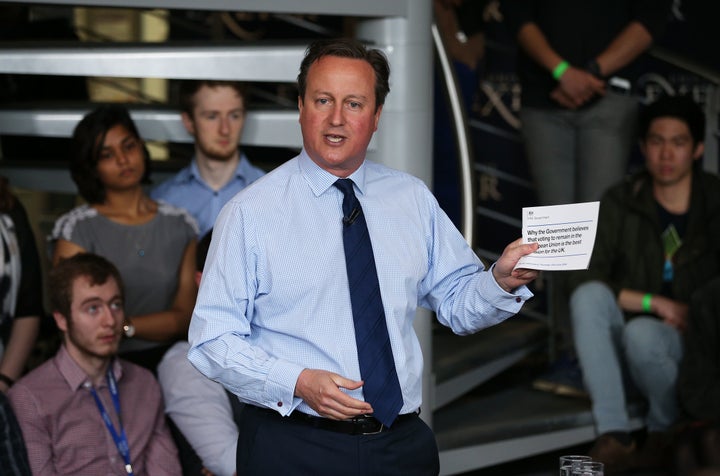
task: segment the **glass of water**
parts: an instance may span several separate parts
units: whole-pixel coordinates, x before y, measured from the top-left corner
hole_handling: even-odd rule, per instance
[[[580,463],[579,467],[573,470],[572,476],[604,476],[604,467],[603,463],[599,462],[591,461],[587,461]]]
[[[562,456],[559,459],[560,476],[573,476],[576,474],[574,471],[580,468],[581,463],[588,463],[592,461],[591,457],[587,456],[579,455],[568,455]]]

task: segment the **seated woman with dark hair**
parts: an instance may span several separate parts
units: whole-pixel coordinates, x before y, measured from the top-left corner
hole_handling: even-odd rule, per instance
[[[54,243],[53,263],[82,251],[92,252],[104,256],[118,267],[126,287],[126,338],[121,344],[120,355],[153,371],[169,345],[186,336],[197,292],[194,276],[197,224],[185,210],[150,199],[143,189],[143,183],[148,183],[150,159],[134,123],[125,107],[118,105],[99,106],[79,122],[73,133],[70,173],[86,203],[68,212],[57,220],[50,238]]]

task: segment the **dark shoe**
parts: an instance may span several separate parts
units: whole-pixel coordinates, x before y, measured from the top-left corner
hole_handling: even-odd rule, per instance
[[[649,432],[644,444],[640,450],[633,455],[632,466],[635,469],[657,469],[668,468],[672,463],[672,437],[669,433],[661,432]]]
[[[582,372],[576,358],[562,357],[553,363],[547,372],[534,380],[532,385],[534,389],[553,393],[563,396],[582,398],[590,398],[583,384]]]
[[[604,434],[597,439],[588,454],[595,461],[603,462],[606,475],[613,474],[627,470],[632,466],[633,459],[636,449],[636,445],[634,441],[628,445],[624,445],[611,436]]]

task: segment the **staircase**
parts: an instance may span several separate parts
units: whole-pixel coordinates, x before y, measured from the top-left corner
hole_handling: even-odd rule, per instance
[[[549,339],[546,310],[532,300],[527,309],[505,322],[471,336],[458,337],[430,319],[418,319],[417,332],[426,356],[425,390],[423,416],[434,428],[440,449],[441,475],[458,474],[593,440],[594,436],[588,402],[533,391],[529,386],[534,374],[528,370],[528,362],[541,360],[547,353]],[[358,38],[371,39],[388,53],[393,69],[392,91],[383,112],[383,125],[369,147],[369,158],[409,172],[431,183],[432,70],[431,2],[411,0],[368,2],[341,0],[211,0],[201,3],[189,0],[169,0],[163,3],[165,8],[252,12],[326,14],[353,17]],[[81,43],[67,44],[48,41],[41,43],[0,43],[0,74],[64,76],[237,79],[265,83],[293,83],[305,48],[303,41],[236,42],[213,44],[162,43],[144,44]],[[6,104],[0,108],[0,135],[67,138],[78,121],[91,107],[91,103],[39,103]],[[258,148],[281,147],[296,151],[302,146],[296,109],[279,103],[249,111],[242,144]],[[4,172],[14,186],[44,192],[75,193],[75,189],[63,161],[2,159]],[[163,143],[190,143],[176,110],[151,99],[144,104],[129,105],[142,137]],[[26,5],[146,8],[146,0],[45,0],[4,3]],[[182,166],[170,160],[158,164],[161,173],[153,176],[158,182]],[[476,172],[466,164],[461,168],[471,174]],[[467,180],[463,187],[473,193]]]

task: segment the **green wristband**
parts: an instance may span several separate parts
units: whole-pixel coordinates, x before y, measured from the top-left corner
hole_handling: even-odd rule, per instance
[[[651,312],[651,310],[652,294],[648,293],[643,296],[642,303],[642,308],[644,312]]]
[[[568,62],[563,60],[553,69],[552,74],[553,78],[558,81],[560,80],[563,75],[569,67],[570,66]]]

